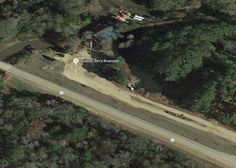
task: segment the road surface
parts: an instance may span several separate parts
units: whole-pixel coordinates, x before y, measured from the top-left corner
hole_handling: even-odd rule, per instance
[[[226,168],[235,168],[236,162],[236,156],[223,153],[194,141],[158,126],[122,111],[114,108],[106,104],[99,102],[98,101],[75,92],[51,82],[24,71],[2,62],[0,62],[0,69],[4,70],[10,75],[14,77],[30,84],[44,91],[60,97],[68,101],[70,101],[76,104],[84,107],[95,114],[101,116],[134,130],[144,134],[152,138],[153,139],[160,140],[173,147],[178,148],[195,156],[219,166]],[[58,94],[62,89],[65,93],[62,95]],[[176,142],[171,142],[170,139],[174,137]]]
[[[192,115],[195,113],[190,113],[185,110],[181,109],[177,109],[177,107],[172,107],[161,104],[150,100],[134,92],[131,92],[128,90],[123,89],[115,85],[111,82],[93,73],[89,73],[83,66],[73,63],[73,58],[77,57],[81,59],[91,59],[91,55],[87,53],[86,54],[87,50],[80,50],[76,55],[65,54],[63,60],[65,64],[63,75],[69,79],[77,82],[95,90],[103,94],[116,99],[121,102],[125,102],[131,106],[137,108],[144,109],[152,113],[169,119],[179,123],[179,124],[183,125],[203,131],[214,134],[218,136],[229,140],[236,143],[236,133],[230,130],[223,127],[218,123],[206,120],[198,116]],[[28,71],[29,66],[23,69]],[[42,75],[43,79],[46,75]],[[33,67],[32,71],[34,71],[35,68]],[[64,79],[65,81],[68,79]]]

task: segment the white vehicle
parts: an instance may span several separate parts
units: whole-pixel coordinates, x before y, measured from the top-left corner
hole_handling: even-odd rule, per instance
[[[126,86],[132,91],[136,90],[135,89],[130,83]]]
[[[144,17],[136,15],[132,18],[135,20],[139,21],[143,21],[144,19]]]

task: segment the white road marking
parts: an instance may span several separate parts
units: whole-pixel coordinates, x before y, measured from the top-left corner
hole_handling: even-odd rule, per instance
[[[176,141],[175,138],[171,138],[170,140],[171,142],[175,142]]]
[[[59,93],[60,95],[64,95],[64,91],[60,91]]]
[[[73,61],[76,65],[77,64],[79,63],[79,59],[78,58],[74,58]]]

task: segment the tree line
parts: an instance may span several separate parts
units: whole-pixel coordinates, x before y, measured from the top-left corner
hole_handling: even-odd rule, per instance
[[[76,34],[81,27],[89,23],[91,19],[90,14],[84,8],[91,2],[88,0],[63,0],[59,1],[55,0],[48,1],[44,0],[10,0],[8,1],[3,1],[0,6],[0,42],[3,42],[12,38],[16,37],[23,40],[28,39],[34,38],[41,37],[48,31],[53,31],[59,33],[64,36],[69,37]]]
[[[25,168],[43,168],[47,167],[60,168],[75,168],[79,167],[88,168],[107,168],[111,167],[118,168],[129,168],[133,167],[137,168],[170,167],[209,167],[206,165],[195,161],[183,154],[174,151],[161,144],[155,144],[145,138],[136,136],[132,134],[122,130],[117,126],[102,119],[89,114],[85,108],[74,106],[57,98],[47,95],[33,94],[25,92],[19,92],[10,90],[6,93],[0,93],[0,105],[1,109],[0,114],[0,168],[14,167]]]

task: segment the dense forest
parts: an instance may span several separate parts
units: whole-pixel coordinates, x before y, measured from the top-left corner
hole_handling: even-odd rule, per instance
[[[126,168],[130,167],[139,168],[154,168],[156,167],[161,168],[196,167],[202,168],[207,166],[192,160],[187,156],[172,150],[161,144],[155,144],[146,139],[129,133],[122,130],[117,126],[90,114],[84,108],[75,106],[69,103],[48,95],[33,94],[26,92],[20,92],[12,90],[3,90],[0,94],[0,168],[56,168],[60,167],[67,168],[76,168],[80,167],[87,168],[107,168],[111,167],[116,168]]]
[[[112,22],[115,29],[121,30],[125,38],[120,38],[112,43],[112,48],[118,62],[98,67],[104,77],[121,84],[128,85],[132,76],[137,81],[136,90],[141,89],[167,97],[173,104],[189,109],[194,112],[199,112],[209,117],[213,117],[224,124],[236,127],[236,36],[235,32],[236,14],[236,7],[235,0],[116,0],[92,0],[0,0],[0,45],[16,40],[25,41],[39,38],[61,48],[63,52],[68,52],[82,41],[87,46],[85,37],[81,33],[82,28],[94,27],[94,23],[104,23],[105,18]],[[155,144],[144,138],[129,133],[122,130],[117,126],[89,114],[84,108],[75,106],[52,96],[28,93],[5,89],[2,83],[0,83],[0,140],[0,168],[53,168],[62,167],[75,168],[79,167],[86,168],[126,168],[130,167],[139,168],[171,168],[208,167],[203,164],[192,160],[187,156],[174,151],[160,144]],[[140,5],[140,12],[146,13],[144,22],[140,23],[135,22],[121,23],[111,18],[112,1],[125,3],[131,2]],[[106,15],[101,16],[90,12],[99,2],[103,3]],[[98,48],[95,56],[101,56]],[[125,9],[132,10],[132,6]]]
[[[130,82],[130,73],[135,77],[136,81],[140,81],[137,85],[137,89],[143,88],[150,92],[154,92],[165,96],[172,101],[176,105],[181,106],[195,112],[199,112],[207,116],[213,117],[223,124],[232,126],[236,126],[236,39],[235,31],[236,15],[236,5],[234,0],[131,0],[139,5],[144,6],[147,13],[148,13],[146,22],[139,24],[130,21],[130,23],[121,23],[113,22],[115,28],[129,30],[124,32],[125,38],[119,39],[113,43],[113,48],[119,62],[99,67],[102,72],[106,72],[105,77],[116,82],[126,85]],[[24,41],[39,38],[58,46],[68,51],[83,40],[84,36],[81,36],[81,29],[95,22],[104,21],[104,16],[95,16],[89,11],[98,0],[53,0],[49,1],[43,0],[0,0],[0,45],[10,40],[17,39]],[[161,24],[166,21],[173,21],[169,24]],[[144,27],[150,23],[154,26]],[[109,10],[107,10],[107,16],[110,16]],[[155,26],[155,22],[160,25]]]
[[[206,0],[202,1],[196,0],[165,0],[167,1],[161,0],[136,0],[137,3],[141,3],[146,5],[151,8],[155,10],[165,11],[176,10],[176,9],[185,7],[190,8],[193,6],[200,5],[205,6],[209,9],[216,12],[227,14],[234,14],[235,12],[234,0]]]
[[[236,5],[234,0],[147,0],[143,1],[133,0],[135,2],[146,7],[152,22],[174,21],[177,14],[184,18],[181,22],[174,22],[171,24],[149,27],[145,28],[145,22],[140,29],[138,23],[115,23],[113,27],[124,28],[130,27],[126,34],[135,35],[135,38],[121,44],[117,48],[121,47],[116,55],[120,63],[101,67],[100,68],[102,72],[110,72],[103,76],[122,84],[127,85],[130,80],[130,73],[136,76],[141,82],[137,87],[142,87],[151,92],[158,92],[163,95],[174,101],[175,104],[196,112],[200,112],[208,116],[212,116],[221,122],[228,125],[235,126],[236,124],[235,104],[236,98],[236,86],[235,82],[236,76],[236,57],[235,23]],[[81,29],[90,24],[94,26],[93,21],[99,23],[104,17],[95,16],[88,12],[91,7],[96,0],[65,0],[57,1],[33,0],[29,1],[23,0],[2,0],[0,7],[0,43],[3,43],[13,38],[17,38],[23,41],[36,38],[41,38],[62,48],[66,51],[84,40],[80,33]],[[157,82],[150,90],[149,88],[150,82]],[[141,48],[143,50],[137,53],[135,52]],[[149,77],[148,83],[144,81]],[[174,92],[179,89],[179,93]]]
[[[150,39],[151,43],[149,51],[151,56],[155,61],[155,73],[163,78],[166,83],[172,83],[172,85],[183,85],[188,83],[191,88],[186,95],[181,98],[185,106],[188,106],[191,110],[207,114],[211,113],[215,105],[220,102],[232,104],[232,107],[236,99],[236,87],[235,82],[236,62],[234,54],[230,54],[227,50],[226,47],[232,43],[235,45],[234,40],[225,40],[228,38],[232,37],[234,30],[234,26],[221,22],[216,22],[212,23],[192,24],[191,26],[185,25],[181,29],[168,31],[154,40]],[[225,116],[221,116],[220,120],[226,124],[235,125],[235,113],[231,112]],[[195,82],[191,86],[190,82]]]
[[[28,40],[36,38],[45,38],[48,40],[60,41],[61,43],[65,43],[66,41],[70,41],[71,45],[79,39],[75,35],[78,34],[79,29],[89,23],[92,17],[86,10],[86,5],[91,1],[87,0],[52,0],[48,1],[44,0],[8,0],[0,2],[0,44],[8,40],[13,38],[17,38],[21,40]]]
[[[158,11],[155,15],[160,18],[161,15],[166,15],[174,11],[185,12],[185,21],[176,23],[148,28],[138,29],[128,32],[136,37],[132,45],[128,47],[120,47],[120,54],[124,56],[131,68],[134,75],[140,78],[140,87],[155,91],[168,97],[174,101],[174,104],[190,109],[191,111],[203,113],[204,115],[213,117],[222,123],[227,125],[236,126],[236,69],[236,46],[235,21],[236,5],[233,0],[208,0],[197,3],[201,1],[179,0],[180,1],[171,0],[165,1],[155,0],[137,2],[144,4],[153,10]],[[122,44],[128,40],[123,39],[118,43]],[[150,81],[155,81],[155,84],[151,84]],[[196,9],[196,5],[199,5]]]

